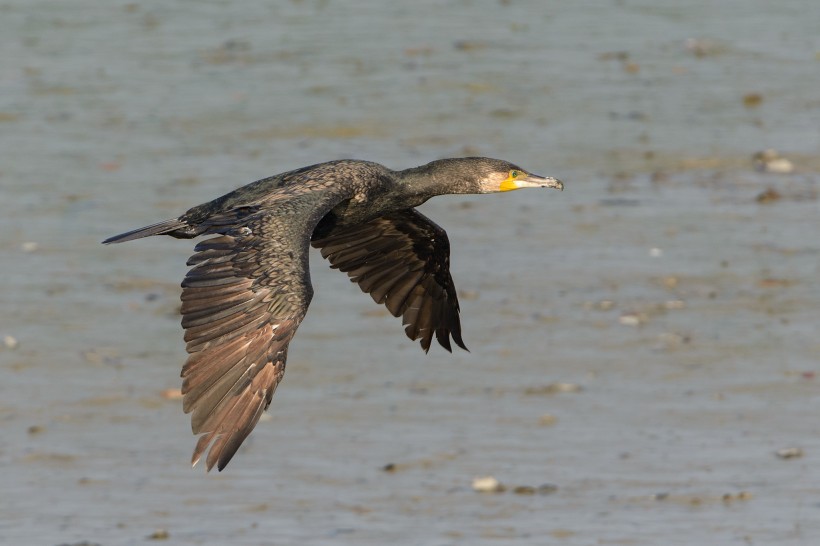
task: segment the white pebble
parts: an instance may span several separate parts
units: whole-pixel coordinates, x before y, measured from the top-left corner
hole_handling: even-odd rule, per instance
[[[804,453],[803,449],[796,447],[789,447],[780,449],[775,452],[776,456],[782,459],[787,459],[798,458],[803,457]]]
[[[13,350],[17,347],[19,343],[18,343],[17,339],[10,335],[6,335],[3,339],[4,346],[9,349]]]
[[[753,154],[753,161],[757,170],[764,172],[780,174],[791,174],[794,170],[794,166],[792,162],[786,158],[782,157],[775,149],[768,149]]]
[[[765,171],[767,172],[781,174],[789,174],[794,171],[794,167],[793,163],[789,160],[785,158],[779,158],[770,161],[765,164]]]
[[[472,487],[476,492],[498,492],[503,490],[502,484],[495,478],[491,476],[487,476],[483,477],[478,477],[473,480]]]
[[[623,325],[632,326],[638,326],[642,323],[642,319],[638,314],[624,314],[619,317],[619,323]]]

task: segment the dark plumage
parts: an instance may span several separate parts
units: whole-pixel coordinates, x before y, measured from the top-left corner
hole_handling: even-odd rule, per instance
[[[192,432],[202,434],[193,453],[194,466],[207,450],[206,467],[222,470],[257,423],[284,374],[288,345],[306,312],[313,293],[308,268],[308,248],[312,243],[335,268],[342,271],[397,317],[401,315],[407,336],[428,351],[433,337],[450,352],[451,340],[464,349],[455,287],[449,271],[449,242],[445,231],[413,208],[435,195],[485,193],[529,187],[564,188],[557,179],[533,175],[508,162],[485,158],[442,159],[416,168],[395,172],[373,162],[346,160],[323,163],[269,177],[247,185],[210,202],[191,208],[182,216],[112,237],[103,243],[117,243],[154,235],[169,235],[177,238],[216,235],[197,244],[188,265],[192,266],[182,284],[182,320],[189,357],[182,370],[183,410],[192,414]]]

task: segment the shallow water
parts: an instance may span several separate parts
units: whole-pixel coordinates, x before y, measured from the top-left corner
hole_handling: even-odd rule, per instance
[[[0,333],[18,346],[1,348],[0,542],[11,544],[141,544],[160,529],[172,544],[814,544],[820,534],[820,384],[818,215],[820,40],[809,2],[602,2],[544,7],[542,2],[424,2],[391,7],[324,1],[156,3],[29,2],[0,3],[0,150],[2,275]],[[422,352],[403,336],[399,323],[313,255],[314,302],[291,347],[288,371],[269,411],[225,473],[208,475],[186,466],[194,441],[180,402],[161,395],[178,385],[184,350],[177,312],[179,288],[191,242],[159,239],[102,248],[106,236],[170,217],[256,178],[319,161],[355,156],[402,168],[464,153],[501,157],[566,181],[567,191],[436,198],[422,209],[449,231],[469,353]],[[757,172],[751,154],[768,147],[779,149],[796,167],[791,175]],[[473,492],[472,478],[488,474],[507,485],[504,493]],[[557,485],[550,494],[519,494],[516,486]],[[783,460],[777,450],[800,447],[803,456]]]

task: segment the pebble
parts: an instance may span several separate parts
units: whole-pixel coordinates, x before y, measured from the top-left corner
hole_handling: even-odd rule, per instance
[[[476,290],[459,290],[458,295],[459,299],[467,301],[477,300],[480,296],[480,292]]]
[[[500,493],[505,491],[506,487],[495,478],[491,476],[479,477],[474,479],[472,485],[473,490],[484,493]],[[529,485],[520,485],[510,489],[513,494],[525,496],[530,495],[545,495],[555,493],[558,489],[557,485],[549,483],[545,483],[537,487]]]
[[[615,306],[615,302],[611,300],[600,300],[595,306],[595,308],[602,311],[606,311],[610,310]]]
[[[613,300],[601,300],[596,302],[589,301],[583,302],[583,307],[585,310],[608,311],[614,308],[616,304]]]
[[[536,488],[532,486],[523,485],[521,486],[517,486],[512,490],[514,494],[523,495],[534,495],[536,492]]]
[[[763,101],[763,95],[759,93],[751,92],[753,93],[748,93],[743,96],[743,105],[747,108],[755,108],[759,106]]]
[[[158,529],[146,537],[147,539],[152,540],[165,540],[169,538],[169,532],[165,529]]]
[[[30,435],[36,435],[40,434],[45,431],[44,427],[40,425],[32,425],[28,427],[27,432]]]
[[[634,313],[625,313],[619,317],[619,323],[623,325],[630,326],[638,326],[646,322],[646,318],[640,314]]]
[[[662,283],[665,287],[669,289],[673,289],[677,287],[679,283],[678,277],[674,276],[667,276],[662,279]]]
[[[794,170],[794,166],[791,161],[783,157],[775,149],[768,149],[755,153],[752,157],[755,167],[758,171],[779,174],[791,174]]]
[[[38,242],[28,241],[21,243],[20,248],[22,252],[27,253],[31,253],[36,251],[40,248]]]
[[[170,400],[177,400],[183,398],[183,394],[179,388],[169,388],[161,391],[160,396],[165,399]]]
[[[741,491],[735,494],[727,493],[722,496],[721,499],[724,503],[729,503],[735,501],[746,501],[752,499],[752,493],[745,491]]]
[[[777,450],[775,453],[776,456],[782,459],[788,459],[799,458],[803,456],[804,452],[802,448],[796,447],[790,447]]]
[[[773,188],[768,188],[756,196],[755,200],[759,203],[764,204],[773,203],[783,198],[782,194]]]
[[[524,395],[546,395],[560,393],[576,393],[583,390],[582,386],[574,383],[556,382],[544,386],[532,387],[527,387],[524,391]]]
[[[494,477],[492,476],[476,477],[471,484],[474,491],[485,493],[503,492],[506,488]]]
[[[19,344],[16,338],[10,335],[6,335],[3,339],[4,346],[8,349],[13,350],[17,348]]]

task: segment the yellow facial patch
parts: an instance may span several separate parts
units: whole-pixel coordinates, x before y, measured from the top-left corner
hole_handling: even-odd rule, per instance
[[[519,189],[520,187],[516,179],[526,177],[521,171],[514,170],[509,173],[507,178],[500,183],[499,191],[509,191]]]

